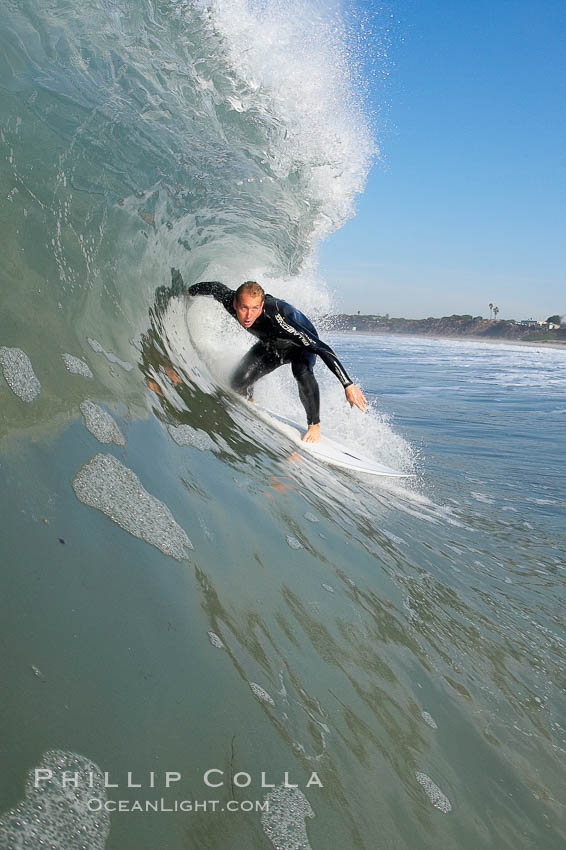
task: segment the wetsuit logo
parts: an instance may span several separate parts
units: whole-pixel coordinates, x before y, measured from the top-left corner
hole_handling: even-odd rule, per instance
[[[277,313],[275,316],[275,318],[278,323],[284,330],[293,335],[299,337],[303,344],[307,347],[312,347],[312,340],[305,334],[296,329],[292,326],[285,322],[281,314]]]

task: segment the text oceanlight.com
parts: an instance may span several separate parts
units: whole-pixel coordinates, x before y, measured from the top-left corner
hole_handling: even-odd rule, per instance
[[[145,813],[152,812],[195,812],[211,813],[218,812],[244,813],[251,812],[269,812],[269,800],[245,800],[241,801],[231,800],[224,802],[217,800],[182,800],[166,801],[162,798],[158,800],[104,800],[92,797],[87,803],[89,811],[94,812],[105,811],[109,813],[116,812],[141,812]]]

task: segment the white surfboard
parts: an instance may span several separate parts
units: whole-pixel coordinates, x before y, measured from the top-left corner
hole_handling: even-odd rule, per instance
[[[285,435],[302,450],[312,455],[324,463],[343,469],[374,475],[397,477],[410,477],[409,473],[400,472],[360,453],[355,449],[347,447],[323,435],[318,443],[306,443],[301,439],[306,430],[296,423],[257,405],[256,403],[246,403],[247,407],[264,422],[276,430]]]

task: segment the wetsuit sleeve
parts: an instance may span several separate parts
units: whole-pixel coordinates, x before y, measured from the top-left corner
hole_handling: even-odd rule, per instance
[[[298,319],[295,313],[288,310],[276,309],[275,319],[282,330],[287,332],[290,339],[299,340],[304,346],[318,355],[329,369],[334,373],[344,388],[353,383],[332,348],[318,338],[316,334]]]
[[[189,295],[210,295],[223,304],[228,311],[233,312],[232,304],[235,292],[223,284],[217,281],[207,282],[200,282],[188,288],[184,282],[181,274],[176,268],[171,268],[172,281],[169,288],[162,286],[156,289],[156,303],[159,308],[164,309],[166,308],[171,298]]]
[[[230,310],[235,294],[235,292],[225,285],[217,281],[210,281],[208,282],[199,282],[189,287],[187,291],[190,296],[199,296],[197,295],[211,296],[223,305],[226,309]]]

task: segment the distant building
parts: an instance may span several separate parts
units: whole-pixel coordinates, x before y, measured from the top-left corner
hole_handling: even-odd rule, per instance
[[[521,320],[519,323],[520,326],[525,327],[533,327],[541,329],[547,329],[552,330],[561,328],[561,324],[551,323],[545,320],[536,320],[530,319],[528,320]]]

